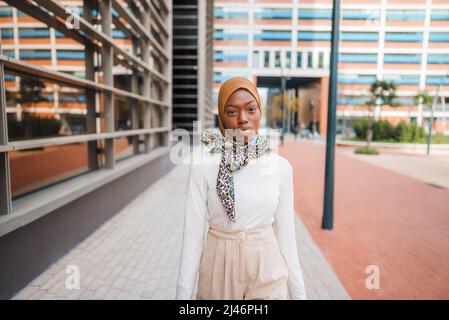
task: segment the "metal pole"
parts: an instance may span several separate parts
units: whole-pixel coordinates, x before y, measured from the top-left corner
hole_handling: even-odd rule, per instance
[[[439,95],[441,84],[438,85],[435,95],[433,99],[431,110],[431,115],[429,121],[429,126],[427,144],[427,155],[431,154],[430,153],[430,147],[432,139],[432,132],[434,115],[434,111]]]
[[[331,46],[330,69],[329,91],[328,102],[328,116],[327,127],[326,150],[325,180],[324,201],[324,206],[322,224],[322,228],[329,230],[333,229],[333,218],[334,212],[333,208],[334,186],[334,169],[335,147],[336,115],[337,84],[338,68],[338,53],[339,33],[340,11],[340,0],[333,0],[332,23]]]

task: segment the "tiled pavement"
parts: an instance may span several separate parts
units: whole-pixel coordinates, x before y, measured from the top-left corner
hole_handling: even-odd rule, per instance
[[[155,183],[82,242],[15,295],[12,299],[174,299],[175,293],[182,237],[183,213],[188,170],[185,164],[176,167],[166,176]],[[298,217],[296,221],[298,248],[309,299],[349,299],[348,294]],[[72,265],[78,266],[80,274],[80,289],[66,289],[66,280],[73,275],[65,270]]]
[[[287,141],[280,151],[290,162],[294,168],[295,198],[295,207],[308,230],[330,263],[352,299],[449,299],[449,223],[448,206],[449,190],[445,187],[448,182],[448,163],[441,159],[402,155],[360,156],[349,155],[337,147],[335,158],[334,230],[325,232],[320,226],[322,217],[325,147],[323,143],[304,141],[299,142]],[[380,288],[368,289],[365,282],[369,275],[366,268],[378,267]]]

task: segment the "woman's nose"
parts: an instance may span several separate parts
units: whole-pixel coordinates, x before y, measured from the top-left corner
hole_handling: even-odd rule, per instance
[[[239,112],[238,117],[238,122],[241,123],[246,123],[248,121],[247,118],[246,113],[244,112]]]

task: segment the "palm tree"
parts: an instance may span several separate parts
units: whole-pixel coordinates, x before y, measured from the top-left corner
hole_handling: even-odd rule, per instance
[[[371,107],[374,105],[381,107],[383,105],[388,105],[394,107],[399,105],[395,100],[397,97],[396,93],[397,85],[393,82],[389,82],[381,80],[377,80],[371,84],[370,91],[370,97],[366,104],[368,109],[368,125],[366,137],[366,148],[369,149],[373,137],[372,124]]]

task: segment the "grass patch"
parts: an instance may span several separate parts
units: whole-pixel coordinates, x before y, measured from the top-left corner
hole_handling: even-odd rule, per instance
[[[368,148],[365,146],[361,147],[359,147],[354,150],[354,153],[358,154],[373,155],[378,155],[379,153],[380,152],[376,149],[371,147],[369,148]]]
[[[375,142],[396,143],[400,144],[403,143],[411,144],[409,143],[426,144],[427,144],[427,136],[416,140],[412,142],[402,142],[392,139],[377,139],[372,141]],[[449,144],[449,136],[445,136],[441,134],[437,134],[432,136],[432,144]],[[359,137],[353,137],[351,138],[344,138],[341,140],[352,141],[361,141],[365,142],[367,140],[366,139]]]

